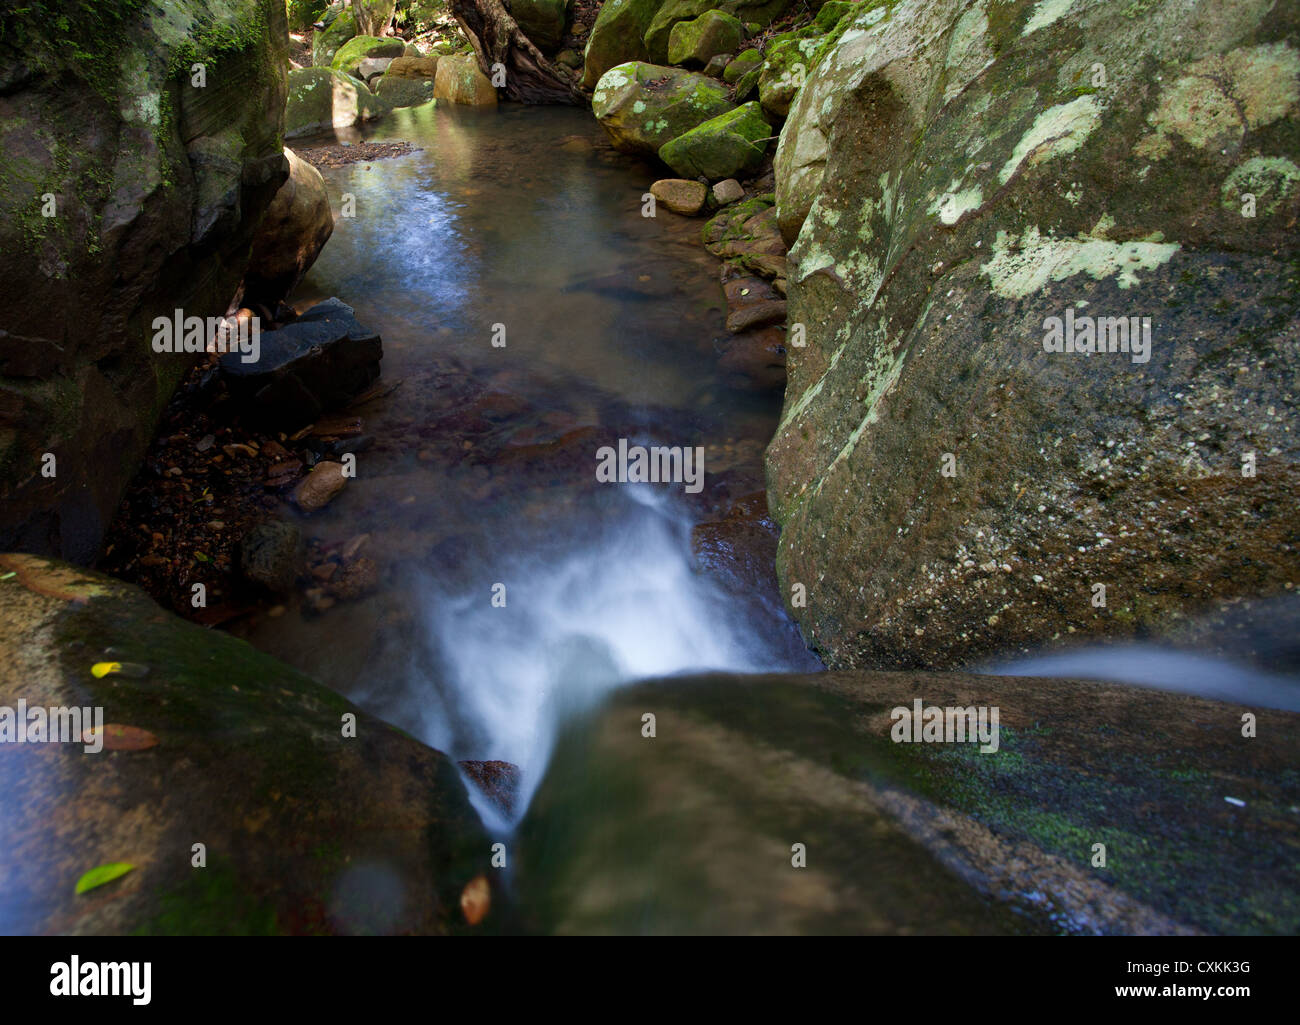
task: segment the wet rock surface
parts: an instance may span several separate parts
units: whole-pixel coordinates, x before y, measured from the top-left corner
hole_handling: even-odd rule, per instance
[[[0,772],[6,824],[0,864],[7,885],[0,892],[0,923],[9,934],[445,934],[468,928],[459,901],[465,885],[487,869],[488,843],[452,762],[244,643],[184,622],[162,610],[135,588],[106,577],[28,556],[0,556],[8,578],[0,584],[0,705],[103,706],[105,721],[148,731],[158,742],[146,748],[87,752],[82,744],[6,744]],[[134,866],[125,876],[79,895],[75,883],[88,870],[115,861]],[[90,667],[108,659],[147,671],[96,676]],[[195,843],[202,843],[206,867],[195,867]],[[355,716],[355,737],[344,736],[345,716]]]
[[[601,709],[566,731],[520,832],[520,886],[530,927],[553,932],[1086,934],[1289,933],[1296,929],[1300,888],[1294,859],[1300,715],[1254,708],[1268,730],[1244,739],[1240,707],[1169,694],[1085,682],[944,674],[860,672],[778,676],[711,676],[658,682],[619,692]],[[894,743],[892,710],[919,699],[928,707],[999,707],[999,748],[987,755],[970,743]],[[655,715],[655,737],[643,736],[645,715]],[[1098,842],[1106,847],[1106,867],[1094,866]],[[806,868],[792,866],[802,844]]]

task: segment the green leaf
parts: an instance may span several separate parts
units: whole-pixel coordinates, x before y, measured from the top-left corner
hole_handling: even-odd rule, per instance
[[[119,862],[102,865],[87,871],[77,882],[75,892],[79,895],[105,884],[126,874],[135,868],[134,864]]]

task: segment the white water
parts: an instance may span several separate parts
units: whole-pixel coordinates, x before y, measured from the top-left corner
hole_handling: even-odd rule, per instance
[[[510,820],[473,785],[467,788],[488,827],[508,831],[523,813],[546,768],[560,723],[614,688],[639,679],[708,670],[759,672],[807,667],[791,665],[765,623],[754,623],[751,610],[720,592],[710,577],[693,571],[690,562],[689,520],[676,507],[670,492],[647,485],[626,486],[627,508],[603,531],[573,527],[542,548],[510,545],[529,550],[496,563],[469,589],[439,580],[435,566],[424,578],[422,601],[435,673],[413,671],[408,722],[418,722],[421,739],[457,759],[502,760],[518,765],[523,775],[514,820]],[[506,607],[492,607],[492,584],[506,584]]]
[[[1095,646],[1023,659],[985,669],[989,674],[1103,680],[1183,693],[1254,707],[1267,707],[1300,712],[1300,680],[1272,673],[1221,658],[1151,645],[1127,644],[1110,646]]]

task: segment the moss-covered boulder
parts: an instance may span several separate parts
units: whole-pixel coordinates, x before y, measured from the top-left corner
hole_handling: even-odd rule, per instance
[[[13,934],[182,935],[444,933],[467,930],[460,896],[479,876],[493,877],[489,845],[453,762],[393,727],[372,718],[331,691],[230,636],[184,622],[129,585],[36,557],[4,555],[0,593],[0,708],[69,709],[65,743],[5,743],[0,767],[5,823],[0,853],[0,922]],[[130,866],[124,875],[79,895],[77,882],[91,870],[111,863]],[[476,929],[490,929],[501,913],[500,903]]]
[[[758,49],[748,49],[737,55],[728,63],[723,72],[723,80],[729,84],[734,84],[750,71],[760,68],[763,62],[763,57]]]
[[[721,54],[736,53],[745,37],[745,31],[741,22],[733,16],[718,10],[709,10],[697,18],[676,23],[672,28],[669,36],[668,59],[670,64],[692,67],[704,67],[714,57]]]
[[[600,79],[610,68],[632,61],[644,61],[650,58],[644,42],[644,36],[664,0],[605,0],[592,27],[584,52],[584,71],[582,83],[585,89],[594,89]]]
[[[497,93],[490,80],[480,69],[476,57],[472,54],[442,56],[439,60],[435,76],[434,97],[460,105],[479,106],[496,106],[498,101]]]
[[[369,58],[393,59],[404,56],[405,44],[403,40],[395,38],[382,38],[367,36],[356,36],[344,43],[337,52],[331,62],[330,67],[335,70],[350,74],[354,74],[361,63]]]
[[[823,38],[806,29],[776,37],[768,49],[758,81],[759,97],[764,110],[776,118],[785,118],[795,95],[815,65],[815,59]]]
[[[313,66],[320,67],[330,66],[338,50],[351,39],[357,35],[357,25],[354,13],[350,8],[345,8],[322,30],[316,32],[313,39],[312,60]]]
[[[0,338],[0,546],[57,553],[76,561],[92,560],[128,480],[145,452],[160,411],[193,359],[192,354],[152,351],[155,316],[207,316],[223,315],[242,278],[255,225],[288,174],[282,146],[286,53],[285,6],[280,0],[177,0],[164,16],[136,2],[107,2],[90,9],[72,0],[48,0],[7,9],[0,41],[0,283],[5,310]]]
[[[292,292],[315,261],[332,233],[334,222],[328,194],[321,173],[286,147],[284,151],[290,167],[290,174],[258,225],[244,278],[240,305],[256,309],[259,305],[271,311]]]
[[[593,111],[617,149],[654,157],[665,143],[707,120],[732,108],[725,85],[701,74],[639,62],[631,62],[611,69],[602,77],[593,95]]]
[[[790,249],[789,322],[805,326],[806,346],[791,348],[785,410],[767,455],[771,510],[783,526],[777,564],[785,595],[806,586],[807,606],[792,609],[808,638],[834,666],[950,666],[1082,638],[1155,636],[1244,599],[1283,594],[1294,587],[1294,547],[1300,520],[1300,404],[1294,386],[1300,353],[1300,11],[1241,0],[1212,4],[1150,3],[1138,20],[1119,7],[902,1],[857,14],[796,96],[775,157],[779,219]],[[1097,40],[1101,50],[1077,49],[1079,38]]]
[[[552,55],[558,51],[569,19],[572,0],[508,0],[511,14],[527,37],[545,54]]]
[[[764,27],[785,12],[792,5],[792,0],[665,0],[659,8],[644,36],[644,43],[652,61],[659,63],[667,62],[670,36],[674,26],[680,22],[698,18],[711,10],[716,10],[735,17],[742,23],[754,23]]]
[[[394,108],[416,106],[433,100],[435,91],[435,79],[431,77],[416,77],[393,74],[391,68],[376,82],[375,91],[377,96]]]
[[[750,102],[700,124],[662,146],[659,151],[659,158],[680,175],[690,178],[703,177],[716,181],[751,171],[761,163],[773,131],[763,116],[758,103]]]
[[[334,69],[314,67],[290,71],[289,76],[289,95],[286,114],[285,138],[295,138],[346,127],[383,116],[390,108],[387,102],[377,96],[361,81]]]
[[[1242,739],[1241,707],[1156,691],[1085,682],[950,674],[861,672],[808,675],[679,678],[626,689],[564,732],[519,833],[518,890],[530,928],[558,933],[887,934],[1293,934],[1300,926],[1300,869],[1292,852],[1300,837],[1293,808],[1300,802],[1300,715],[1257,707],[1259,735]],[[949,733],[947,742],[894,741],[895,708],[911,714],[918,699],[927,708],[985,711],[986,737],[998,712],[997,746]],[[644,735],[648,715],[654,715],[654,736]]]

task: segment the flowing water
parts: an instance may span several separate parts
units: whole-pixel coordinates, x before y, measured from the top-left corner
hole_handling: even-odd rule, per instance
[[[344,217],[295,298],[297,307],[336,294],[384,339],[383,379],[401,387],[364,408],[357,480],[326,510],[303,521],[304,534],[324,549],[360,541],[382,570],[381,587],[364,599],[320,611],[296,607],[240,628],[253,643],[314,675],[367,709],[456,758],[511,761],[522,769],[520,814],[546,765],[559,721],[620,682],[697,670],[755,671],[816,668],[773,593],[737,596],[694,568],[691,524],[720,516],[734,499],[763,489],[762,452],[779,412],[779,396],[735,390],[715,374],[715,340],[726,336],[717,264],[698,242],[702,220],[641,216],[641,197],[654,172],[610,151],[588,113],[563,109],[505,107],[493,113],[432,107],[403,111],[385,120],[369,139],[406,139],[423,149],[405,156],[323,170],[336,214],[355,198],[355,217]],[[681,485],[597,484],[597,448],[617,440],[704,448],[707,488],[693,495]],[[483,798],[479,810],[498,829],[512,825]]]

